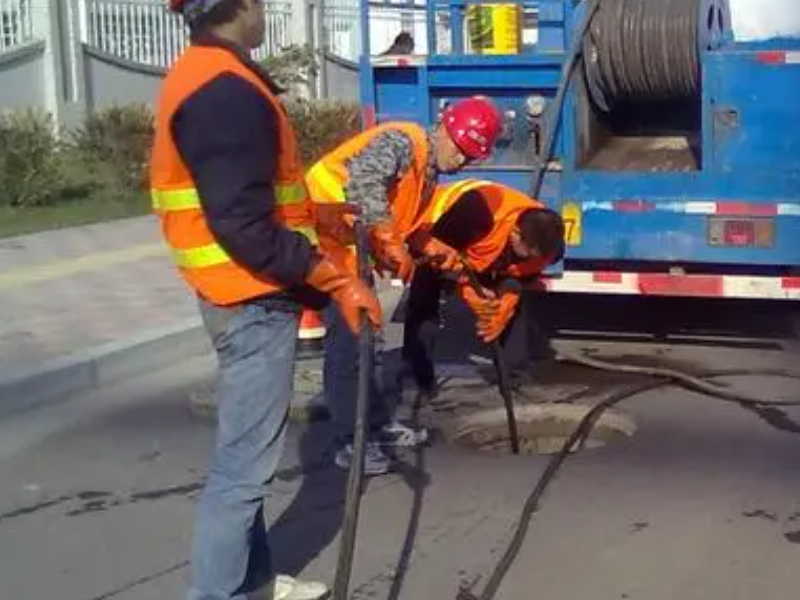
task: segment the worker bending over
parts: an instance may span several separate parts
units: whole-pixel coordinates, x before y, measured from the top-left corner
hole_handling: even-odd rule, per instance
[[[306,181],[315,206],[318,232],[322,249],[352,272],[356,272],[351,213],[356,211],[368,228],[372,255],[379,269],[388,270],[403,279],[409,279],[414,263],[404,242],[429,202],[439,174],[456,172],[472,161],[485,159],[489,154],[501,129],[501,117],[496,107],[487,98],[475,97],[459,101],[443,110],[441,124],[431,131],[411,122],[391,122],[367,129],[327,154],[306,173]],[[342,324],[340,309],[332,305],[324,313],[326,327],[324,377],[324,394],[339,435],[340,447],[335,456],[336,465],[348,469],[351,459],[355,400],[358,378],[358,349],[356,337]],[[373,433],[366,449],[365,474],[374,475],[388,472],[392,464],[381,445],[412,446],[425,442],[427,435],[424,430],[415,430],[396,421],[373,384],[371,396],[370,419]],[[458,252],[432,238],[418,249],[433,265],[448,269],[458,268]]]
[[[326,586],[274,575],[264,518],[264,497],[281,455],[293,388],[293,375],[300,304],[294,291],[310,287],[331,296],[349,330],[356,331],[363,309],[376,327],[381,323],[380,307],[372,291],[353,274],[317,252],[311,203],[305,185],[294,132],[277,95],[281,91],[262,68],[250,59],[248,51],[263,44],[265,26],[264,6],[260,0],[170,0],[170,9],[182,14],[190,29],[193,42],[169,71],[159,97],[151,168],[152,202],[181,275],[198,297],[202,317],[219,359],[216,442],[207,479],[198,503],[192,549],[189,600],[244,600],[259,591],[263,600],[311,600],[325,596]]]
[[[558,214],[515,189],[489,181],[466,180],[436,188],[434,197],[415,232],[409,236],[409,247],[425,260],[419,249],[435,239],[459,251],[469,269],[476,273],[489,299],[481,299],[463,275],[447,277],[438,270],[423,264],[416,269],[410,286],[404,329],[403,358],[410,367],[418,386],[424,391],[432,393],[435,387],[433,348],[439,324],[440,295],[444,289],[455,290],[471,309],[476,318],[477,336],[486,343],[500,338],[504,353],[512,366],[520,366],[527,361],[527,340],[524,317],[516,318],[521,295],[521,282],[535,277],[548,265],[560,260],[564,251],[564,225]]]

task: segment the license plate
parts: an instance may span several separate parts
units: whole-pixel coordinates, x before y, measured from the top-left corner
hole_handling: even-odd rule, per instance
[[[775,224],[773,218],[739,218],[709,217],[708,242],[710,246],[733,247],[745,247],[768,248],[774,246],[775,232]]]
[[[579,246],[582,242],[582,209],[579,204],[570,202],[563,205],[562,210],[562,218],[564,222],[565,230],[565,243],[569,246]]]

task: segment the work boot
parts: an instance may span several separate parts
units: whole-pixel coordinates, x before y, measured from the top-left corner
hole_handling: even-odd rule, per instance
[[[389,473],[392,467],[392,460],[381,449],[379,443],[372,441],[368,441],[365,448],[364,475],[369,476],[376,476]],[[334,459],[335,464],[339,467],[346,470],[350,468],[353,454],[353,443],[348,443],[337,452]]]
[[[398,421],[392,421],[382,427],[378,434],[378,441],[382,446],[413,448],[425,444],[428,439],[428,432],[426,428],[414,428],[406,425]]]
[[[299,580],[287,575],[278,575],[257,594],[251,600],[320,600],[328,596],[329,591],[326,585],[320,582],[304,581]]]

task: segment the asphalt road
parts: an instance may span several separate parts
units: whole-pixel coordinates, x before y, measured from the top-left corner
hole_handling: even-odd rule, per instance
[[[565,464],[535,517],[524,547],[499,592],[498,599],[593,600],[631,599],[780,600],[796,597],[800,536],[800,408],[752,410],[669,386],[627,400],[620,408],[638,427],[631,439],[577,454]],[[200,488],[213,433],[210,423],[189,411],[191,393],[207,388],[214,362],[205,356],[41,411],[0,421],[0,597],[4,600],[156,600],[183,597],[194,499]],[[371,481],[364,500],[352,590],[356,599],[452,600],[461,585],[479,590],[508,540],[522,503],[546,464],[545,456],[499,457],[438,441],[431,448],[403,455],[399,473]],[[666,365],[700,373],[720,369],[800,369],[790,333],[792,319],[778,306],[745,303],[732,307],[701,303],[600,300],[590,303],[561,298],[538,308],[559,333],[558,345],[615,361]],[[330,466],[331,433],[326,423],[292,426],[285,456],[268,501],[279,568],[330,582],[335,562],[345,475]],[[589,404],[633,382],[566,365],[542,367],[531,393],[544,401],[571,396]],[[734,376],[722,381],[764,398],[800,400],[799,381],[775,376]],[[494,394],[480,381],[455,378],[447,383],[442,394],[458,401]]]

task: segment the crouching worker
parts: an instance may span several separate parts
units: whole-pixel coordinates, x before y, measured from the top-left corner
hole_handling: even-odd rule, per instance
[[[433,354],[436,334],[440,326],[440,298],[443,290],[456,291],[476,316],[476,333],[485,343],[499,339],[510,368],[522,368],[527,361],[527,336],[524,311],[520,311],[522,283],[539,275],[545,267],[561,259],[564,251],[564,225],[558,214],[515,189],[489,181],[465,180],[456,183],[438,187],[429,207],[409,241],[412,253],[435,240],[459,251],[466,266],[476,274],[484,289],[486,300],[480,297],[463,275],[447,274],[424,263],[416,269],[410,285],[404,329],[403,357],[421,390],[431,393],[435,386]]]

